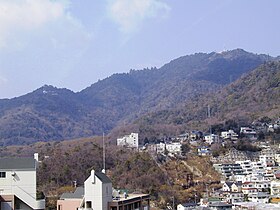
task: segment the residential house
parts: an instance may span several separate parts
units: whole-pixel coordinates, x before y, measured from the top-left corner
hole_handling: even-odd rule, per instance
[[[254,192],[256,193],[252,193],[248,194],[248,199],[250,202],[265,203],[269,203],[269,201],[270,195],[268,193],[264,192]]]
[[[270,189],[271,195],[276,196],[280,196],[280,180],[275,180],[271,181],[270,185]]]
[[[237,140],[238,138],[238,134],[236,133],[232,130],[227,130],[229,131],[222,131],[221,134],[221,138],[231,140]]]
[[[185,203],[183,204],[178,204],[177,206],[177,210],[190,210],[197,209],[197,206],[199,206],[195,203]]]
[[[61,197],[57,202],[57,210],[104,210],[109,210],[130,209],[149,210],[150,199],[148,194],[127,194],[116,196],[114,196],[113,192],[112,183],[110,179],[103,173],[92,170],[91,174],[88,178],[84,183],[84,187],[77,188],[74,193],[64,194]],[[68,207],[71,206],[71,209]]]
[[[258,189],[256,188],[254,183],[252,182],[244,182],[242,185],[242,190],[243,194],[247,194],[246,195],[253,193],[258,192]]]
[[[171,143],[164,143],[160,142],[162,143],[157,144],[157,152],[158,154],[162,154],[166,152],[171,154],[175,154],[179,155],[181,154],[181,150],[182,144],[177,142]]]
[[[200,146],[202,147],[198,147],[197,150],[199,156],[208,156],[212,155],[212,152],[210,148],[206,146]]]
[[[36,153],[33,158],[4,158],[0,159],[0,210],[12,210],[16,209],[29,210],[38,210],[45,209],[45,200],[37,200],[36,197],[36,171],[38,164],[38,154]]]
[[[84,194],[84,187],[79,187],[72,193],[63,193],[60,198],[57,202],[57,209],[60,210],[76,210],[80,207],[83,200]]]
[[[209,144],[220,143],[220,141],[219,136],[214,134],[209,134],[211,135],[206,135],[204,138],[205,142]]]
[[[224,182],[222,189],[224,192],[241,192],[242,187],[242,183],[240,182]]]
[[[257,140],[257,134],[255,130],[251,128],[247,127],[241,127],[240,130],[240,134],[244,135],[244,137],[249,138],[251,140]]]
[[[232,203],[243,202],[244,200],[244,194],[241,192],[229,192],[227,193],[226,194],[226,200],[228,203]]]
[[[131,148],[138,149],[139,145],[138,138],[138,133],[132,133],[129,135],[125,135],[124,137],[120,138],[117,139],[117,145],[120,146]]]

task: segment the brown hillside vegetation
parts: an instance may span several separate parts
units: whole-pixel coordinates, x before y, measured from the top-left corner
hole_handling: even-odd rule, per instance
[[[168,202],[170,202],[170,193],[173,194],[176,202],[185,202],[189,200],[194,200],[196,193],[199,197],[205,190],[205,185],[209,183],[209,186],[215,187],[215,182],[219,179],[217,174],[212,168],[211,163],[207,158],[191,157],[191,156],[186,159],[178,160],[167,160],[161,163],[156,161],[147,152],[135,152],[107,144],[106,153],[106,162],[107,174],[111,179],[114,187],[121,189],[127,189],[130,191],[136,191],[146,193],[150,193],[156,205],[164,206]],[[92,168],[100,172],[103,168],[102,161],[102,155],[101,138],[89,139],[82,139],[69,141],[55,142],[41,142],[27,146],[10,146],[3,148],[0,152],[0,156],[32,156],[34,152],[39,152],[41,161],[37,180],[39,185],[38,189],[43,192],[46,196],[58,196],[63,192],[73,189],[73,181],[77,181],[78,186],[82,185],[84,181],[89,175]],[[192,174],[193,179],[188,181],[187,174]]]

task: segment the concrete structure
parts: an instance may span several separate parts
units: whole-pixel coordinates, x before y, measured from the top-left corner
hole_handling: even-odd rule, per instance
[[[271,195],[276,196],[280,196],[280,180],[273,180],[272,182],[271,180],[270,189]]]
[[[268,203],[269,201],[269,197],[270,197],[268,193],[261,192],[258,192],[254,193],[250,193],[248,196],[248,200],[252,202],[263,203]]]
[[[211,135],[206,135],[204,138],[205,142],[209,144],[220,143],[220,141],[219,136],[214,134],[209,134]]]
[[[251,128],[247,127],[241,127],[240,130],[240,134],[244,135],[245,137],[250,139],[251,140],[257,140],[257,134],[255,130]]]
[[[162,154],[166,152],[173,154],[177,154],[179,155],[181,154],[181,150],[182,144],[177,142],[173,143],[160,143],[156,145],[157,151],[157,153]]]
[[[177,210],[190,210],[197,209],[198,205],[195,203],[186,203],[182,204],[178,204],[177,206]]]
[[[34,154],[34,158],[4,158],[0,159],[0,204],[1,202],[0,210],[12,210],[16,209],[27,210],[34,210],[45,209],[45,200],[36,200],[36,170],[38,162],[38,154]]]
[[[175,143],[166,144],[166,149],[169,153],[176,154],[180,155],[181,154],[181,150],[182,144],[180,143],[175,142]]]
[[[131,148],[133,148],[138,149],[139,145],[138,138],[138,133],[132,133],[129,135],[125,135],[124,137],[120,138],[117,139],[117,145],[120,146]]]
[[[222,131],[221,134],[221,138],[226,139],[233,140],[237,140],[238,138],[238,134],[236,133],[232,130],[227,130],[229,131]]]
[[[200,146],[202,147],[198,147],[197,150],[199,156],[208,156],[212,155],[212,152],[210,148],[205,146]]]
[[[130,210],[128,209],[135,210],[150,210],[150,196],[147,194],[125,194],[116,199],[114,199],[110,202],[109,203],[109,210]]]

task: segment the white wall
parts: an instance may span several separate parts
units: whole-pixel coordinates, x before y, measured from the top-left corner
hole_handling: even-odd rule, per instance
[[[14,188],[20,187],[18,188],[20,188],[33,197],[36,198],[36,173],[35,169],[32,171],[21,171],[17,170],[9,171],[6,170],[6,177],[4,178],[0,178],[0,194],[13,194],[14,192]],[[1,170],[1,172],[4,172],[4,170]],[[15,174],[13,177],[12,174],[15,173]]]
[[[102,183],[95,175],[94,169],[93,171],[92,169],[91,175],[85,182],[85,196],[84,194],[85,200],[85,206],[87,201],[91,201],[92,209],[95,210],[107,210],[109,201],[112,201],[112,183]],[[106,189],[107,187],[107,191]]]
[[[138,133],[132,133],[129,135],[127,135],[121,138],[118,138],[117,141],[117,145],[120,146],[125,146],[133,148],[138,148],[139,144],[138,139]]]

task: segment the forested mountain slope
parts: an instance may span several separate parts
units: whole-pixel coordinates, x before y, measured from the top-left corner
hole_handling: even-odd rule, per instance
[[[108,132],[116,126],[125,123],[132,122],[147,113],[165,110],[172,110],[179,107],[207,93],[212,93],[219,90],[224,86],[237,79],[243,74],[249,72],[266,61],[275,59],[268,56],[249,53],[240,49],[218,53],[199,53],[178,58],[158,69],[156,68],[140,70],[132,70],[128,73],[115,74],[103,80],[98,81],[89,87],[77,93],[64,89],[57,88],[50,86],[44,86],[30,93],[23,96],[11,99],[4,99],[0,100],[0,144],[4,145],[11,144],[20,144],[33,142],[41,140],[47,141],[52,140],[70,139],[95,135],[104,132]]]

